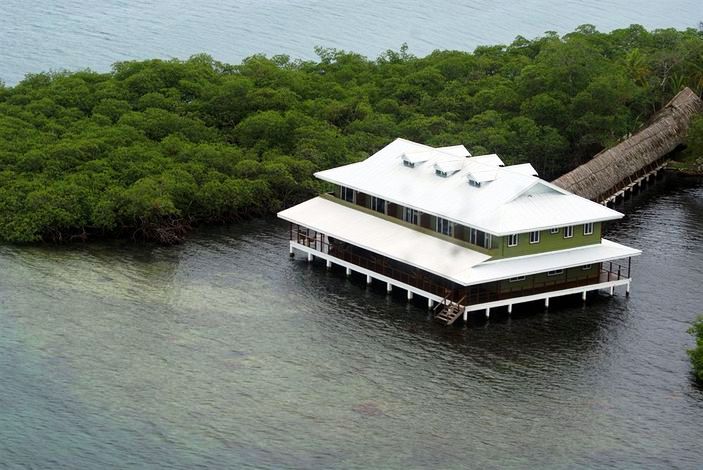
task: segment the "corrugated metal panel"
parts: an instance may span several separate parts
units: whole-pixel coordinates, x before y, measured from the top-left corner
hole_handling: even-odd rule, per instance
[[[279,217],[290,222],[305,226],[360,247],[416,267],[459,283],[463,282],[463,274],[466,269],[490,258],[490,256],[420,232],[396,223],[318,197],[307,201],[279,213]]]
[[[529,231],[539,227],[567,225],[620,218],[622,214],[595,203],[584,200],[529,174],[529,168],[523,166],[511,167],[499,167],[503,162],[495,155],[478,156],[463,159],[462,169],[446,177],[437,176],[434,171],[437,160],[456,162],[456,158],[426,146],[402,139],[398,139],[364,161],[316,173],[318,178],[377,196],[392,202],[426,212],[497,235]],[[543,199],[541,208],[522,202],[502,208],[529,191],[554,193],[557,197]],[[496,171],[496,179],[477,188],[469,185],[467,176],[473,172]],[[410,168],[403,165],[401,159],[403,155],[415,152],[430,152],[427,160]],[[529,215],[521,216],[515,208],[523,204],[531,208]]]
[[[641,251],[603,239],[601,243],[572,249],[556,251],[537,255],[533,255],[486,262],[467,270],[465,278],[467,285],[471,285],[550,271],[620,259],[640,255]]]
[[[446,278],[463,285],[470,285],[576,266],[595,263],[639,255],[641,251],[606,240],[594,245],[534,255],[491,261],[489,256],[441,239],[319,197],[282,211],[277,215],[287,221],[308,227],[341,240]]]

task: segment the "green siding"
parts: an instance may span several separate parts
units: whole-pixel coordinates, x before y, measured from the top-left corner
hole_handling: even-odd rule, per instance
[[[436,232],[436,216],[420,212],[420,226],[414,225],[403,222],[403,206],[387,202],[387,218],[393,218],[393,223],[400,223],[416,229],[425,233],[452,241],[475,250],[488,254],[494,258],[504,258],[542,253],[599,243],[601,239],[601,223],[594,223],[593,234],[584,236],[584,225],[573,225],[573,237],[564,239],[564,227],[560,227],[557,233],[553,234],[548,230],[540,231],[540,241],[534,244],[530,243],[530,233],[519,233],[517,246],[508,247],[508,236],[492,236],[491,246],[488,250],[481,244],[477,245],[470,243],[470,227],[455,224],[452,237],[448,237]],[[357,193],[357,207],[371,208],[372,197],[361,193]],[[335,191],[337,201],[350,205],[345,201],[339,199],[340,187],[336,186]],[[376,212],[371,212],[375,215],[384,216]]]
[[[508,247],[508,236],[501,237],[500,246],[500,257],[510,257],[528,255],[582,246],[599,243],[601,239],[601,223],[594,223],[593,234],[589,235],[584,235],[584,225],[576,225],[573,229],[573,236],[570,238],[564,238],[564,229],[562,226],[556,234],[551,234],[549,230],[540,231],[540,239],[539,243],[530,244],[530,233],[522,233],[518,234],[518,246]]]

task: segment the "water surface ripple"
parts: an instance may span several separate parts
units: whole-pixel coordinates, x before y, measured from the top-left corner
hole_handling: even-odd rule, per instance
[[[650,28],[695,28],[703,18],[703,4],[698,0],[678,0],[633,2],[629,0],[531,0],[518,2],[506,0],[474,0],[459,2],[448,0],[419,1],[325,0],[201,0],[196,2],[184,0],[63,0],[59,2],[47,0],[3,0],[0,18],[0,79],[9,84],[17,83],[25,74],[53,70],[89,68],[104,72],[116,61],[152,58],[186,58],[195,53],[207,53],[222,61],[236,63],[255,53],[284,54],[303,59],[315,58],[314,46],[332,47],[355,51],[373,58],[388,49],[396,50],[405,42],[416,55],[425,55],[436,49],[472,50],[479,45],[509,43],[518,35],[536,37],[550,30],[565,33],[584,23],[594,24],[603,32],[637,23]]]
[[[645,255],[635,261],[632,297],[592,298],[587,308],[568,300],[552,311],[493,318],[488,325],[478,320],[463,328],[444,328],[430,322],[422,305],[406,305],[400,292],[386,298],[382,287],[367,289],[362,280],[287,257],[287,227],[275,221],[257,221],[200,233],[176,248],[141,247],[119,242],[66,247],[0,247],[0,465],[4,468],[371,468],[620,467],[699,468],[703,417],[703,392],[692,381],[685,349],[693,343],[686,326],[701,310],[703,207],[703,184],[663,184],[627,205],[628,217],[610,228],[609,237],[645,249]]]

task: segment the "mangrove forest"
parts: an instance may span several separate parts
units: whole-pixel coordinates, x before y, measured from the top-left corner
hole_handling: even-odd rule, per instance
[[[640,128],[654,112],[686,85],[700,95],[703,90],[703,32],[694,29],[649,31],[637,25],[603,34],[588,24],[562,36],[552,32],[531,40],[518,36],[511,44],[479,47],[473,51],[436,51],[425,57],[414,57],[405,46],[372,59],[350,52],[319,48],[317,61],[302,61],[283,56],[254,55],[233,66],[202,54],[187,59],[117,62],[108,73],[86,71],[31,74],[15,86],[0,85],[0,242],[66,241],[111,236],[176,243],[197,224],[230,223],[243,218],[269,214],[324,190],[311,176],[317,170],[361,160],[399,136],[435,146],[462,143],[474,154],[497,153],[508,164],[530,161],[545,179],[556,177]],[[702,142],[703,126],[699,122],[693,141]]]

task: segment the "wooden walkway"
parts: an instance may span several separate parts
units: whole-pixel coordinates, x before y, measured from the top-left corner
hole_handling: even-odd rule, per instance
[[[588,162],[553,181],[554,184],[573,193],[599,203],[607,204],[627,195],[629,192],[636,191],[658,174],[665,166],[669,154],[684,143],[686,134],[691,120],[697,114],[703,112],[703,100],[687,87],[679,93],[661,110],[650,120],[649,124],[627,139],[608,149],[601,152]]]

